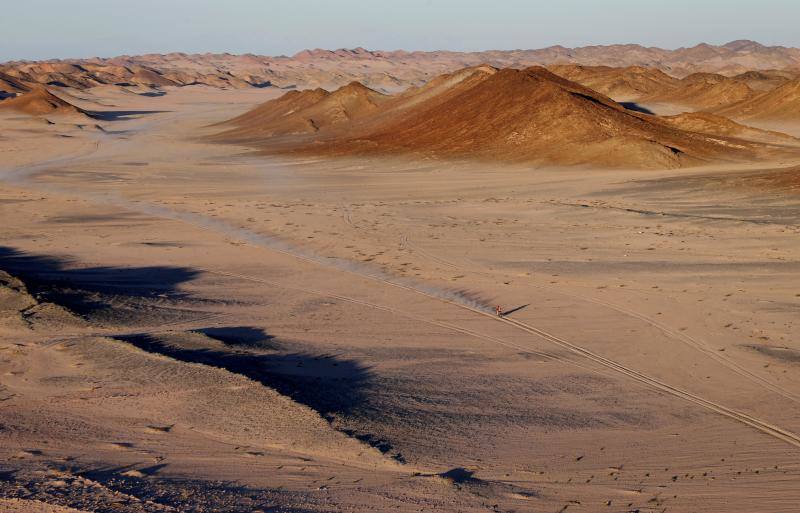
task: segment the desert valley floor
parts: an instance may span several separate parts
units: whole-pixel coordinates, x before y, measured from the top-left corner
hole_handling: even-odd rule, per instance
[[[0,308],[0,510],[62,512],[109,510],[124,512],[209,511],[598,511],[793,512],[800,503],[800,280],[800,216],[796,159],[654,171],[558,168],[376,156],[331,158],[260,156],[247,147],[209,142],[216,124],[280,94],[269,88],[227,91],[194,85],[147,96],[96,87],[72,99],[84,108],[106,112],[97,125],[47,121],[4,112],[0,150]]]

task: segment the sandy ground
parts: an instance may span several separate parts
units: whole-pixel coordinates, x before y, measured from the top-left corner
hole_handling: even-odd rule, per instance
[[[593,511],[794,512],[800,502],[800,344],[798,340],[800,195],[722,185],[714,177],[761,172],[765,166],[656,172],[509,168],[463,163],[370,159],[296,160],[255,157],[245,148],[203,143],[209,124],[232,117],[279,93],[270,90],[227,92],[191,86],[153,98],[104,89],[82,94],[81,107],[118,112],[96,127],[11,117],[0,120],[0,268],[25,284],[3,289],[0,331],[0,511]],[[493,314],[494,304],[508,312],[502,320]]]

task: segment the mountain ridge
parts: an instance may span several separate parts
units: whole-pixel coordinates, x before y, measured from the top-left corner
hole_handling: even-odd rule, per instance
[[[465,52],[442,50],[435,51],[371,50],[361,47],[349,49],[306,49],[289,56],[268,56],[251,54],[173,52],[165,54],[124,55],[106,58],[58,59],[35,61],[18,60],[0,63],[0,72],[25,82],[86,88],[101,84],[130,84],[144,87],[179,86],[202,84],[223,88],[239,88],[273,86],[289,88],[339,87],[355,80],[382,92],[391,92],[423,83],[434,76],[485,63],[500,68],[524,68],[535,65],[576,64],[587,66],[640,66],[657,69],[679,79],[698,72],[720,73],[731,76],[751,71],[785,69],[800,69],[800,48],[764,45],[755,41],[737,40],[721,45],[701,44],[673,49],[633,44],[593,45],[571,48],[559,45],[536,49],[492,50]]]
[[[393,96],[381,96],[379,104],[361,116],[324,123],[317,122],[329,108],[318,108],[355,87],[351,84],[331,93],[290,92],[229,121],[236,128],[211,136],[213,141],[248,145],[268,153],[296,153],[334,156],[409,155],[425,158],[447,158],[561,165],[598,165],[602,167],[673,168],[721,160],[751,160],[762,150],[760,146],[735,137],[735,132],[746,129],[723,118],[663,120],[657,117],[636,112],[595,91],[538,66],[521,69],[480,66],[437,77],[424,86]],[[710,127],[730,132],[709,134],[681,128],[681,124]],[[380,94],[362,87],[357,88],[362,99]],[[300,110],[294,109],[299,101],[304,105]]]

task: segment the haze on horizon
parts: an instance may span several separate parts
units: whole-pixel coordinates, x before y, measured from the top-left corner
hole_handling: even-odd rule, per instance
[[[362,46],[370,49],[441,50],[473,51],[495,49],[539,48],[557,44],[571,47],[598,44],[632,43],[669,48],[691,46],[703,42],[719,44],[738,39],[751,39],[767,45],[800,46],[796,22],[800,17],[800,4],[791,0],[765,0],[732,5],[724,0],[657,0],[646,2],[634,0],[609,0],[602,3],[588,0],[563,0],[558,3],[505,0],[490,2],[475,0],[407,0],[403,2],[344,0],[335,3],[322,0],[309,0],[300,5],[275,0],[175,0],[168,3],[152,0],[133,2],[33,0],[4,7],[0,28],[5,40],[0,48],[0,61],[31,59],[105,57],[127,54],[182,52],[220,52],[289,55],[306,48],[346,48]]]

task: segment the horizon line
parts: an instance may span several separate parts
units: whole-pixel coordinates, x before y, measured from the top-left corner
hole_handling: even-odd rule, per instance
[[[736,39],[723,43],[717,44],[701,42],[688,46],[680,46],[676,48],[669,48],[638,43],[623,43],[589,44],[573,47],[557,44],[533,48],[496,49],[487,49],[470,51],[441,49],[433,50],[408,50],[400,48],[391,50],[381,49],[371,49],[361,46],[348,48],[344,47],[333,49],[317,47],[313,48],[304,48],[295,52],[290,55],[284,54],[273,55],[249,52],[239,53],[227,51],[189,51],[177,50],[162,52],[126,53],[109,56],[62,57],[58,58],[30,59],[23,58],[0,61],[0,65],[22,63],[84,61],[97,59],[102,60],[108,60],[149,56],[165,56],[177,54],[187,56],[211,56],[224,55],[237,57],[248,56],[262,57],[276,59],[291,59],[305,52],[325,52],[334,53],[344,51],[349,52],[362,51],[374,54],[389,54],[396,53],[419,54],[449,53],[454,54],[477,54],[493,52],[528,52],[539,51],[557,48],[569,50],[577,50],[600,47],[636,46],[646,49],[659,50],[672,52],[706,46],[721,48],[737,43],[752,43],[767,49],[800,50],[800,47],[781,45],[766,45],[752,39]]]

